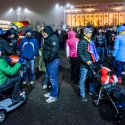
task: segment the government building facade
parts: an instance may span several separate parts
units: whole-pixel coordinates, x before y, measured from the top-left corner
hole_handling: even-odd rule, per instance
[[[72,27],[76,27],[89,25],[98,26],[106,26],[119,25],[125,23],[125,2],[114,2],[112,3],[93,4],[85,4],[75,5],[73,9],[65,9],[64,13],[66,18],[66,24]]]

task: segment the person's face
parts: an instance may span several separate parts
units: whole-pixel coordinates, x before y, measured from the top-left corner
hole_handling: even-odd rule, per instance
[[[99,33],[102,33],[102,29],[99,29]]]
[[[13,33],[10,37],[13,39],[15,36]]]
[[[90,32],[89,32],[85,35],[89,38],[91,38],[92,34],[91,30]]]
[[[113,31],[115,31],[116,33],[117,28],[115,27],[113,27]]]
[[[29,32],[27,32],[26,36],[31,36],[31,33]]]
[[[46,37],[47,39],[48,35],[47,33],[43,31],[42,34],[45,39]]]

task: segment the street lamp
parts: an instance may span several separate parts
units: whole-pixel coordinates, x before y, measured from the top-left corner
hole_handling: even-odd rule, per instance
[[[21,7],[18,7],[17,11],[18,21],[21,19],[21,9],[22,11]]]
[[[68,2],[65,6],[61,6],[58,4],[56,4],[56,9],[63,9],[63,19],[65,25],[65,18],[66,18],[65,14],[65,10],[68,9],[73,9],[75,7],[69,3]]]

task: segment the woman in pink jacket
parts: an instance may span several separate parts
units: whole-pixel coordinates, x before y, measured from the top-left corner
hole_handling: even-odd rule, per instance
[[[79,80],[79,67],[77,55],[77,45],[79,41],[78,37],[77,39],[76,37],[76,33],[73,31],[69,31],[68,34],[68,40],[66,42],[66,52],[67,58],[70,58],[71,64],[71,82],[77,84]]]

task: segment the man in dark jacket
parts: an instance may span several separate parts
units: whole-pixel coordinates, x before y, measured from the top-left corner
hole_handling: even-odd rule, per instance
[[[95,44],[97,48],[97,51],[101,58],[100,59],[102,60],[100,60],[102,64],[104,63],[105,49],[107,50],[107,43],[105,34],[103,33],[101,28],[99,28],[98,31],[98,33],[95,37]]]
[[[5,56],[10,55],[12,54],[13,50],[9,43],[4,37],[5,33],[4,34],[1,30],[0,35],[0,47],[2,50],[3,51],[2,54],[3,55]]]
[[[85,28],[84,31],[84,35],[83,40],[82,38],[78,44],[77,48],[77,52],[80,66],[80,82],[79,80],[80,92],[81,100],[84,102],[88,101],[87,100],[86,96],[85,95],[85,83],[88,71],[89,71],[89,67],[93,62],[97,62],[99,58],[97,53],[96,50],[95,46],[92,40],[91,41],[92,32],[90,28]],[[94,85],[92,81],[90,84],[89,82],[89,95],[95,94],[94,93]],[[92,48],[92,50],[89,50],[89,48]],[[93,50],[95,51],[92,51]]]
[[[34,83],[34,60],[35,56],[38,56],[39,55],[39,51],[38,42],[36,39],[37,38],[34,38],[32,29],[29,28],[26,32],[26,37],[22,39],[21,39],[20,43],[19,48],[21,55],[21,56],[25,61],[25,62],[27,66],[29,62],[30,64],[30,84],[33,85]],[[27,67],[25,66],[23,70],[23,84],[25,85],[27,81]]]
[[[50,26],[46,26],[43,30],[43,33],[42,34],[44,38],[43,53],[43,58],[45,63],[47,75],[51,85],[51,89],[50,93],[45,94],[44,96],[49,98],[45,101],[48,103],[49,103],[53,102],[57,100],[58,90],[58,74],[59,58],[59,39],[55,34],[53,30]]]

